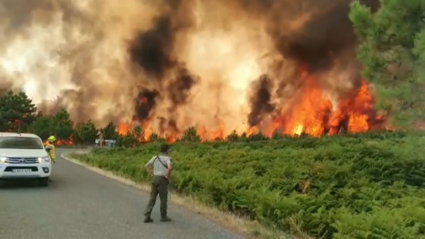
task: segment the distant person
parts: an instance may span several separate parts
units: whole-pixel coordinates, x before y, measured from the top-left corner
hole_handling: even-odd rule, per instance
[[[168,222],[172,220],[167,215],[167,208],[168,190],[169,180],[172,170],[172,159],[168,155],[170,146],[166,144],[163,144],[160,149],[161,153],[160,155],[153,156],[145,166],[149,174],[153,176],[151,187],[150,199],[145,211],[145,223],[153,222],[153,219],[151,218],[151,214],[156,201],[157,196],[159,193],[160,202],[160,206],[161,222]],[[153,165],[153,171],[151,170]]]
[[[56,140],[55,136],[50,136],[47,140],[45,144],[46,151],[47,151],[49,156],[53,163],[56,163],[56,158],[55,145]],[[52,181],[49,177],[49,182],[53,182]]]
[[[55,162],[56,164],[56,158],[55,147],[54,142],[55,144],[56,140],[55,136],[50,136],[47,140],[45,144],[46,151],[48,152],[49,156],[54,164]]]

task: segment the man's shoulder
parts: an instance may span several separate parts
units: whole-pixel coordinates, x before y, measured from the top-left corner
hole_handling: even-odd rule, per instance
[[[165,155],[161,155],[159,156],[161,160],[172,161],[172,158],[169,156]]]

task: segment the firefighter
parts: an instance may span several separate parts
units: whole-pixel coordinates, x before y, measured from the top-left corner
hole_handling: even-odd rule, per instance
[[[50,136],[47,140],[45,144],[45,147],[53,163],[57,163],[56,162],[55,145],[53,144],[57,141],[56,140],[55,136]]]

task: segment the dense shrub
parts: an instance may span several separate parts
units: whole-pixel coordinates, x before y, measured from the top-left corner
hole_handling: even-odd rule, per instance
[[[425,158],[423,146],[425,142],[425,137],[418,135],[409,135],[402,133],[370,133],[363,135],[353,135],[317,138],[302,137],[298,138],[284,138],[261,141],[218,142],[206,143],[180,142],[175,144],[171,153],[175,161],[175,171],[173,175],[173,190],[179,193],[191,195],[208,204],[256,219],[263,223],[285,231],[295,231],[295,226],[313,236],[323,238],[425,238]],[[143,168],[148,159],[158,152],[158,144],[147,144],[138,148],[128,149],[119,148],[108,150],[97,149],[85,156],[79,156],[82,161],[126,175],[136,181],[145,181],[149,179]]]

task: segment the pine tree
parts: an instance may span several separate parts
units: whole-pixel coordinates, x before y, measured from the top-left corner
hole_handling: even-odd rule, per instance
[[[368,80],[375,84],[379,98],[378,109],[392,111],[392,123],[397,126],[407,127],[413,126],[416,121],[424,117],[425,110],[424,99],[424,54],[425,6],[425,1],[421,0],[382,0],[380,9],[373,14],[370,9],[356,1],[351,4],[350,18],[354,25],[355,31],[361,43],[358,48],[358,57],[364,67],[363,74]]]

